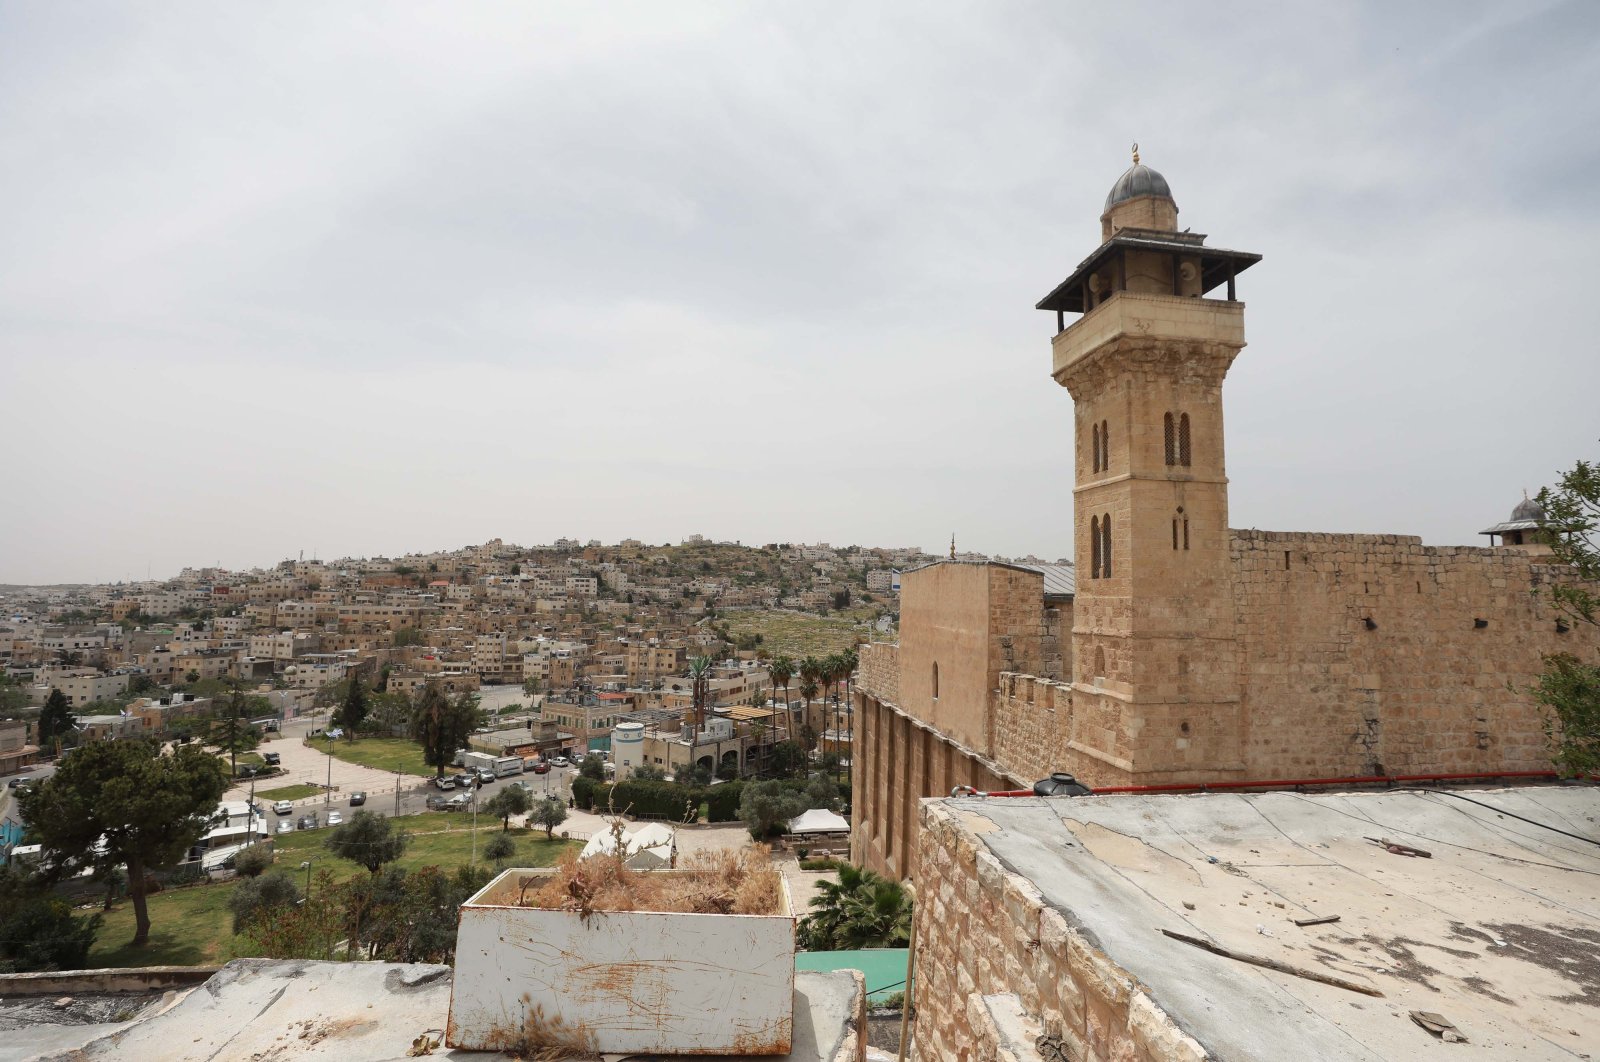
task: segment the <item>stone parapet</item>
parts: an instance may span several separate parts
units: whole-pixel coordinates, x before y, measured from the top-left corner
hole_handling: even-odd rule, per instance
[[[858,671],[855,682],[858,689],[882,702],[897,705],[901,704],[899,646],[891,643],[868,643],[860,646]]]
[[[1031,881],[1005,868],[966,824],[957,805],[927,800],[921,806],[921,830],[916,868],[916,1012],[911,1058],[917,1062],[1028,1060],[1045,1056],[1095,1062],[1200,1062],[1209,1056],[1201,1045],[1182,1031],[1133,977],[1073,926],[1068,914],[1047,905]]]

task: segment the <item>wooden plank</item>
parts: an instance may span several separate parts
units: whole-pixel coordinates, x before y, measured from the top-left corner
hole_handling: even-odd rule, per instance
[[[1213,943],[1165,929],[1161,929],[1164,935],[1202,949],[1217,955],[1260,967],[1376,997],[1383,997],[1384,993],[1378,989],[1314,971],[1296,967],[1269,958],[1234,952]]]

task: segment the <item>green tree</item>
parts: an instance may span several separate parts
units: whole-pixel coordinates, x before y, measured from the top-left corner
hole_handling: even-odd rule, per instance
[[[408,835],[389,819],[362,809],[355,813],[349,821],[338,827],[324,842],[324,846],[333,854],[367,868],[374,876],[387,863],[393,862],[403,855],[409,840]]]
[[[776,779],[746,784],[741,797],[740,817],[756,840],[763,840],[783,832],[788,822],[808,809],[807,798]]]
[[[408,732],[414,709],[411,699],[406,693],[398,691],[374,693],[370,699],[370,707],[367,718],[370,724],[369,731],[389,736],[401,736]]]
[[[451,698],[434,679],[425,685],[414,709],[412,720],[412,735],[422,748],[425,762],[436,768],[436,774],[441,777],[457,751],[467,747],[471,734],[484,722],[478,695],[468,692]]]
[[[1556,559],[1571,566],[1571,578],[1557,583],[1550,588],[1550,598],[1560,610],[1577,621],[1600,625],[1600,546],[1595,541],[1600,522],[1600,463],[1593,464],[1580,460],[1572,470],[1562,474],[1556,486],[1543,488],[1536,498],[1544,513],[1540,532],[1548,542]]]
[[[809,905],[815,910],[799,922],[796,942],[802,950],[857,950],[867,948],[903,947],[908,943],[912,910],[911,901],[901,886],[868,870],[845,864],[838,870],[838,882],[821,881]]]
[[[148,942],[150,924],[146,901],[147,870],[176,861],[210,826],[228,783],[216,758],[190,746],[164,756],[156,744],[136,740],[94,742],[68,753],[52,776],[18,795],[23,814],[50,862],[58,864],[120,863],[126,866],[136,925],[132,946],[143,946]]]
[[[483,805],[482,810],[492,816],[501,818],[503,822],[503,831],[509,830],[509,821],[512,816],[528,812],[532,803],[532,799],[528,791],[519,786],[508,786],[499,791]]]
[[[653,764],[642,764],[629,770],[629,779],[636,781],[661,781],[665,779],[665,771],[660,767]]]
[[[1600,627],[1600,546],[1595,541],[1600,522],[1600,465],[1579,460],[1572,470],[1562,474],[1557,484],[1540,491],[1537,500],[1543,511],[1541,534],[1557,560],[1570,566],[1548,589],[1549,598],[1561,614],[1579,625]],[[1535,685],[1525,691],[1546,709],[1546,732],[1552,747],[1555,766],[1567,776],[1600,772],[1600,667],[1565,652],[1543,656],[1544,669]]]
[[[71,736],[77,730],[77,722],[68,705],[65,695],[58,688],[52,688],[41,710],[36,725],[40,748],[55,747],[59,748],[60,743]]]
[[[789,778],[805,772],[808,762],[808,757],[804,747],[799,741],[785,740],[772,745],[769,752],[769,768],[780,778]]]
[[[21,683],[11,678],[6,674],[0,673],[0,714],[9,715],[27,706],[28,702],[28,695]]]
[[[567,820],[567,808],[564,802],[555,797],[546,797],[539,800],[533,808],[530,817],[530,824],[537,824],[544,828],[548,839],[552,838],[554,830]]]
[[[261,742],[261,734],[250,722],[254,705],[260,698],[247,697],[241,690],[235,689],[215,715],[207,739],[207,743],[230,756],[230,777],[238,777],[237,758],[239,753],[253,751]]]
[[[598,753],[591,752],[586,755],[579,765],[579,776],[598,782],[605,781],[604,760]]]
[[[423,633],[417,628],[403,627],[395,632],[394,645],[398,647],[419,646],[423,644]]]
[[[697,656],[689,661],[689,676],[691,680],[694,723],[697,731],[705,726],[705,712],[709,698],[709,685],[713,663],[709,656]]]
[[[101,927],[103,916],[98,914],[85,918],[74,917],[70,904],[59,898],[42,895],[30,895],[15,903],[7,903],[0,915],[0,972],[15,973],[61,970],[82,970],[89,966],[88,954]]]
[[[233,917],[233,931],[236,935],[247,931],[255,924],[275,917],[295,908],[301,901],[301,892],[291,873],[283,868],[268,873],[245,879],[237,884],[228,898],[228,905]]]
[[[793,713],[789,706],[789,684],[796,672],[796,665],[793,658],[783,653],[771,658],[768,664],[769,675],[775,689],[781,688],[783,692],[783,703],[786,723],[790,734],[794,733],[794,725]]]
[[[338,725],[344,730],[347,740],[353,741],[367,717],[369,708],[367,694],[360,675],[356,674],[351,679],[343,702],[337,714]]]
[[[500,867],[516,853],[516,841],[507,831],[500,834],[494,835],[486,842],[483,852],[485,859]]]

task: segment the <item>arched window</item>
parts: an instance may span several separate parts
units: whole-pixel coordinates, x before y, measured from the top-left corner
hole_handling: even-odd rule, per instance
[[[1165,464],[1172,467],[1176,462],[1176,452],[1174,418],[1171,412],[1167,412],[1164,417]]]
[[[1186,516],[1182,518],[1182,532],[1183,550],[1189,550],[1189,522]]]
[[[1112,575],[1112,546],[1111,523],[1109,514],[1104,514],[1101,523],[1101,564],[1103,576],[1109,579]]]
[[[1094,664],[1094,677],[1103,678],[1106,672],[1105,661],[1105,653],[1103,647],[1097,646],[1095,651]]]
[[[1093,472],[1097,473],[1101,471],[1101,444],[1099,428],[1099,423],[1091,424],[1091,432],[1093,439],[1093,459],[1092,468]]]
[[[1187,467],[1191,466],[1190,419],[1188,413],[1183,413],[1179,419],[1178,440],[1178,461],[1182,466]]]
[[[1179,520],[1176,516],[1172,522],[1172,547],[1175,551],[1179,549]]]
[[[1109,432],[1108,421],[1101,421],[1102,459],[1102,470],[1108,471],[1110,466]]]
[[[1091,517],[1091,578],[1099,578],[1101,571],[1101,548],[1100,525],[1098,517]]]
[[[939,695],[939,667],[936,661],[932,664],[931,681],[931,695],[933,699],[938,699]]]

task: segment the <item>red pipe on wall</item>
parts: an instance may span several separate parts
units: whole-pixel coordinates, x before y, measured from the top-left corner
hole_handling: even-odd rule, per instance
[[[1094,787],[1094,795],[1249,789],[1282,789],[1311,786],[1398,784],[1420,782],[1556,779],[1561,777],[1554,772],[1542,771],[1513,771],[1509,772],[1429,774],[1387,776],[1354,776],[1350,777],[1245,781],[1223,781],[1204,783],[1174,783],[1141,785]],[[1037,795],[1031,790],[1015,790],[973,794],[992,797],[1027,797]]]

